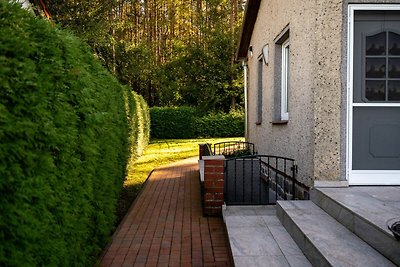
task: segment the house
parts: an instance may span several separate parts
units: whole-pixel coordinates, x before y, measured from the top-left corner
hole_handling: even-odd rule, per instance
[[[273,155],[297,160],[298,170],[296,179],[310,187],[310,200],[296,200],[295,196],[278,200],[275,206],[259,207],[239,207],[227,205],[223,211],[231,246],[234,261],[237,266],[261,266],[278,254],[283,266],[400,266],[400,33],[400,1],[382,0],[329,0],[309,1],[247,0],[245,14],[236,58],[243,62],[245,75],[246,141],[254,143],[259,154]],[[290,237],[281,246],[278,240],[288,232],[307,259],[296,258],[297,254],[286,250]],[[276,240],[284,255],[273,253],[264,247],[272,247]],[[268,174],[265,182],[269,185],[273,177]],[[278,234],[275,227],[285,229]],[[279,221],[265,215],[278,217]],[[245,186],[238,182],[238,189]]]
[[[246,85],[246,139],[255,144],[259,154],[271,154],[294,158],[299,166],[298,180],[310,186],[333,185],[337,186],[358,185],[400,185],[400,1],[348,0],[295,1],[261,0],[248,0],[237,55],[238,60],[243,61],[247,78]]]

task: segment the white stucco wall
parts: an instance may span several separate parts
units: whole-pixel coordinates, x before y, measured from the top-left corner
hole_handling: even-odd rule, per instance
[[[347,65],[347,16],[348,0],[325,0],[313,1],[309,0],[297,1],[262,0],[250,44],[254,52],[253,57],[248,57],[249,73],[249,100],[248,113],[249,141],[254,142],[260,154],[266,153],[289,157],[296,159],[299,166],[299,179],[309,185],[313,185],[313,180],[344,180],[346,176],[346,169]],[[275,69],[277,48],[275,44],[276,38],[288,24],[290,31],[290,57],[289,122],[283,125],[275,125],[271,123],[274,116],[274,101],[275,93],[280,74]],[[263,76],[263,120],[261,125],[255,125],[256,113],[258,76],[257,71],[258,57],[264,44],[269,44],[270,49],[269,54],[270,61],[268,66],[264,65]],[[350,3],[380,4],[399,3],[399,0],[355,0]]]
[[[250,44],[253,48],[254,54],[248,61],[249,69],[249,140],[256,144],[259,154],[272,154],[294,158],[299,163],[299,179],[311,186],[314,179],[328,180],[339,179],[340,175],[341,98],[342,82],[341,72],[342,26],[342,4],[340,0],[320,1],[296,1],[262,0]],[[276,70],[275,54],[280,52],[275,45],[275,39],[288,24],[290,32],[290,57],[289,123],[281,125],[275,125],[271,123],[274,117],[274,95],[276,84],[279,74]],[[270,63],[263,70],[263,120],[261,125],[255,125],[257,96],[257,58],[265,44],[269,44],[269,53]]]

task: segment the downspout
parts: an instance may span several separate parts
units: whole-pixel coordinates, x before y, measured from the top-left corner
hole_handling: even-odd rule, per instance
[[[248,141],[248,104],[247,97],[248,99],[247,92],[248,83],[247,70],[248,72],[247,67],[248,67],[247,62],[248,61],[244,60],[242,62],[244,73],[244,92],[245,110],[245,141]]]

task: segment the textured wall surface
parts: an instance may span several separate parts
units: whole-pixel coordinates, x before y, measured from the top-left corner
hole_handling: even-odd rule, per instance
[[[313,66],[314,80],[314,130],[315,136],[314,167],[314,177],[318,180],[340,180],[340,130],[345,121],[341,121],[342,82],[344,82],[341,75],[342,49],[342,0],[331,0],[329,1],[316,1],[315,26],[315,41],[316,45],[314,62]]]
[[[250,45],[253,47],[253,57],[249,57],[249,119],[249,140],[256,144],[259,154],[269,154],[289,157],[297,160],[299,167],[299,179],[311,186],[314,175],[314,95],[314,75],[315,33],[315,1],[295,1],[263,0],[261,4]],[[289,107],[289,123],[282,125],[271,124],[274,114],[274,92],[281,74],[276,70],[275,56],[280,57],[280,50],[275,44],[276,38],[288,24],[290,35],[290,55],[291,59],[290,72]],[[269,64],[263,66],[263,120],[261,125],[255,125],[257,96],[257,71],[258,57],[261,53],[261,49],[265,44],[269,44]]]
[[[298,161],[299,169],[299,179],[311,186],[314,179],[328,180],[339,179],[340,173],[341,85],[341,58],[342,10],[341,1],[310,1],[288,1],[284,2],[273,0],[261,2],[259,14],[254,30],[251,43],[254,53],[253,57],[249,59],[250,77],[249,108],[250,140],[256,143],[260,154],[266,153],[294,158]],[[289,122],[283,125],[275,125],[271,123],[274,112],[274,89],[277,85],[276,80],[281,76],[275,67],[278,50],[274,40],[288,24],[289,25],[290,57]],[[255,105],[257,97],[256,93],[257,83],[257,58],[264,44],[269,44],[270,49],[269,54],[270,61],[268,66],[264,65],[263,88],[263,121],[261,125],[255,126]]]
[[[347,46],[348,0],[293,1],[262,0],[250,44],[253,48],[254,54],[248,59],[249,71],[249,140],[255,143],[260,154],[264,153],[290,157],[296,159],[299,165],[299,178],[308,185],[312,185],[313,180],[345,180],[346,169],[347,67]],[[282,125],[275,125],[271,123],[276,110],[274,98],[279,98],[275,92],[279,85],[280,73],[275,70],[280,68],[275,66],[280,55],[279,47],[275,45],[276,38],[287,25],[290,31],[290,78],[289,101],[289,123]],[[257,71],[258,57],[261,53],[262,46],[269,43],[269,66],[264,65],[263,76],[263,122],[259,125],[255,125],[257,96]],[[355,0],[350,3],[377,4],[400,3],[400,1]]]

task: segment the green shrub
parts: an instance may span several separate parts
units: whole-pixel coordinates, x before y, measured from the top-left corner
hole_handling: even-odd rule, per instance
[[[148,139],[148,110],[143,100],[129,92],[128,88],[122,86],[99,63],[86,45],[70,34],[60,30],[43,20],[38,19],[16,5],[0,0],[0,178],[0,266],[91,266],[99,253],[108,240],[114,224],[116,202],[123,183],[129,153],[128,142],[137,146],[130,153],[139,153]],[[138,110],[139,118],[134,115]]]
[[[154,107],[150,109],[151,123],[151,137],[154,138],[177,139],[186,138],[191,138],[195,136],[194,130],[192,126],[196,117],[196,109],[189,107]]]
[[[124,94],[126,106],[126,111],[130,133],[129,139],[130,157],[128,164],[132,164],[143,152],[146,146],[149,142],[150,136],[150,117],[149,108],[146,102],[143,97],[138,95],[134,92],[128,92]]]
[[[154,107],[150,109],[151,119],[151,134],[152,138],[162,138],[171,139],[188,138],[211,137],[233,137],[244,136],[244,115],[243,111],[236,111],[234,110],[229,113],[224,113],[210,114],[203,116],[197,115],[199,114],[194,108],[186,107]]]
[[[226,114],[223,113],[211,114],[195,119],[195,133],[196,137],[233,137],[244,136],[244,116],[243,112],[236,111],[232,111]]]

